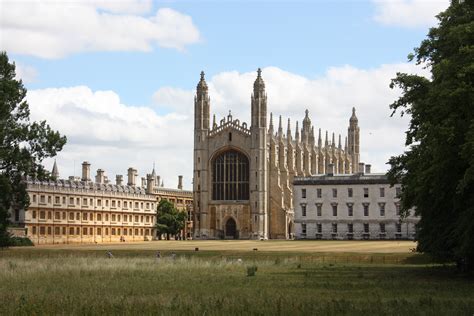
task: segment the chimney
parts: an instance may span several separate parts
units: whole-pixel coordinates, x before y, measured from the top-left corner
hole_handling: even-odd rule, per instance
[[[183,177],[184,176],[180,175],[178,177],[178,189],[181,190],[183,189],[183,185],[182,183]]]
[[[137,170],[131,167],[128,170],[128,181],[127,185],[131,186],[135,186],[136,184],[136,180]]]
[[[370,164],[366,164],[365,167],[365,172],[366,174],[370,174],[371,172],[371,165]]]
[[[85,160],[82,164],[82,181],[89,182],[87,181],[91,181],[90,168],[90,163],[86,161]]]
[[[358,173],[360,174],[364,174],[364,165],[366,165],[362,162],[359,163]]]
[[[147,174],[146,192],[148,194],[152,193],[155,186],[155,177],[151,174]]]
[[[104,170],[100,169],[98,169],[97,172],[96,179],[95,177],[96,183],[103,184],[105,183],[105,174]]]
[[[141,187],[145,188],[146,186],[146,178],[145,177],[141,177]]]
[[[123,185],[123,175],[116,175],[116,185]]]
[[[335,164],[331,163],[329,164],[328,165],[327,175],[329,176],[333,176],[334,174],[334,165]]]

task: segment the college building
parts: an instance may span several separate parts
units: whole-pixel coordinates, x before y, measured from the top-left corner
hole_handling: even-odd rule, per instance
[[[29,195],[30,205],[26,210],[13,210],[11,215],[12,231],[17,235],[26,235],[36,244],[71,243],[93,243],[129,241],[144,241],[156,239],[156,209],[160,200],[165,199],[173,203],[179,210],[188,212],[188,222],[179,237],[184,238],[191,235],[192,227],[192,191],[182,190],[182,176],[179,177],[178,189],[164,188],[159,176],[154,171],[137,184],[137,170],[129,167],[127,182],[124,183],[122,175],[117,175],[114,184],[110,183],[103,169],[98,169],[94,181],[91,177],[89,162],[82,163],[82,177],[70,177],[66,180],[60,179],[56,161],[52,173],[53,180],[47,181],[27,180],[27,191]]]
[[[317,136],[307,109],[300,129],[297,121],[293,131],[289,119],[285,133],[281,115],[276,127],[273,123],[273,118],[267,107],[267,97],[264,80],[259,68],[250,98],[249,110],[251,114],[250,125],[233,117],[231,113],[218,121],[215,116],[211,116],[211,100],[203,72],[197,85],[194,103],[194,170],[193,177],[194,207],[194,237],[201,239],[285,239],[293,237],[293,178],[325,173],[331,163],[337,173],[346,174],[358,172],[360,151],[358,121],[354,108],[350,116],[347,136],[344,141],[333,133],[331,140],[326,130],[324,141],[320,128]]]
[[[365,171],[347,175],[334,174],[331,163],[327,174],[305,177],[295,177],[294,182],[295,239],[415,239],[415,226],[419,219],[412,210],[404,217],[400,217],[400,185],[391,186],[385,174],[371,174],[370,165],[360,164],[359,170]]]

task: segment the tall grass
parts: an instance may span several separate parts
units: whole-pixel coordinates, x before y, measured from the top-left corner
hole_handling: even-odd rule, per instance
[[[440,314],[473,315],[474,311],[474,281],[463,276],[458,276],[449,269],[440,266],[413,265],[324,263],[301,260],[297,257],[276,258],[245,258],[240,261],[235,258],[213,258],[182,256],[173,259],[167,255],[158,260],[152,256],[120,256],[110,259],[104,257],[67,255],[63,254],[48,258],[40,256],[36,258],[1,256],[0,261],[0,315],[37,315],[150,314],[217,315],[227,314],[254,315],[286,315],[309,314],[339,315]],[[258,266],[258,272],[252,277],[247,277],[248,266]]]

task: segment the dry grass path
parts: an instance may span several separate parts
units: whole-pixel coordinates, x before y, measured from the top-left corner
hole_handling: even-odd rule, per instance
[[[232,241],[234,240],[204,241],[201,240],[197,241],[157,241],[128,243],[92,244],[78,244],[42,245],[34,247],[26,247],[30,249],[56,249],[60,250],[64,249],[85,250],[153,250],[176,251],[193,251],[197,246],[200,250],[207,251],[252,251],[255,247],[260,251],[277,252],[314,253],[322,252],[329,253],[410,253],[412,249],[416,247],[416,243],[411,241],[290,241],[280,240],[262,241],[246,240]]]

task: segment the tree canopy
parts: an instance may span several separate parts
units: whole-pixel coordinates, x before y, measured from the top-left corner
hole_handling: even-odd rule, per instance
[[[391,87],[399,87],[402,91],[402,96],[390,106],[394,113],[399,110],[402,115],[406,113],[410,115],[410,122],[406,137],[407,152],[390,159],[391,168],[388,174],[392,182],[402,182],[401,205],[405,215],[412,207],[421,218],[417,226],[418,250],[442,259],[455,261],[464,268],[474,270],[474,1],[453,1],[447,10],[438,15],[439,25],[431,29],[428,35],[408,58],[431,69],[431,78],[400,73],[392,80]]]
[[[66,142],[66,137],[60,135],[57,131],[53,131],[45,121],[31,122],[29,106],[25,99],[27,91],[24,87],[21,80],[16,79],[15,64],[9,62],[6,52],[0,52],[0,247],[9,246],[9,236],[7,230],[9,223],[9,209],[25,209],[29,203],[25,180],[29,176],[41,179],[47,179],[49,174],[41,164],[44,159],[55,156],[62,148]]]
[[[181,212],[175,208],[174,204],[166,200],[161,200],[157,207],[157,219],[156,223],[157,233],[160,235],[165,234],[168,241],[171,235],[177,235],[184,228],[186,219],[186,212]]]

